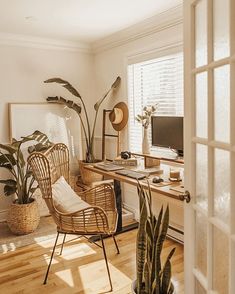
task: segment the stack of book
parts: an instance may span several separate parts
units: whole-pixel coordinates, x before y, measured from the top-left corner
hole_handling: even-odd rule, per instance
[[[117,165],[126,166],[137,166],[137,162],[138,163],[136,158],[122,159],[124,158],[118,157],[114,159],[113,164]]]

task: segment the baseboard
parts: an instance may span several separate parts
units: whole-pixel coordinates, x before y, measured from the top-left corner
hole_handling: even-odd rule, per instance
[[[0,213],[0,222],[2,222],[6,221],[7,213],[8,210],[1,210]]]

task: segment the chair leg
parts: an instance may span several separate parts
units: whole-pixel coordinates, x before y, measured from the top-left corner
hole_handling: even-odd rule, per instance
[[[59,232],[57,232],[57,234],[53,249],[50,260],[47,270],[43,284],[46,284],[47,282],[47,280],[51,264],[54,254],[58,239],[59,235]]]
[[[60,254],[58,255],[62,255],[64,245],[66,237],[66,234],[64,234],[63,241],[61,247]]]
[[[120,254],[119,248],[117,242],[115,238],[115,237],[114,233],[112,236],[117,250],[117,254]]]
[[[110,291],[114,290],[113,289],[111,278],[108,264],[106,252],[105,247],[104,241],[102,235],[100,235],[100,237],[102,244],[103,253],[105,260],[107,270],[108,274],[109,281],[111,289]]]

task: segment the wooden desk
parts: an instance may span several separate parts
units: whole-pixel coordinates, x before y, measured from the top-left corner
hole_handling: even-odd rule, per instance
[[[172,183],[169,185],[160,187],[152,183],[152,179],[154,176],[153,174],[149,179],[150,187],[152,192],[154,192],[153,199],[153,205],[155,209],[155,213],[157,213],[162,205],[167,205],[168,203],[171,212],[170,215],[170,220],[168,234],[169,237],[177,241],[182,243],[183,241],[183,203],[179,198],[180,192],[175,191],[170,188],[176,187],[182,185],[182,182]],[[113,179],[114,181],[114,187],[116,196],[117,204],[117,208],[119,216],[118,226],[117,229],[117,233],[130,230],[137,227],[137,225],[133,225],[122,228],[122,199],[120,186],[120,182],[132,185],[133,186],[137,186],[137,181],[134,179],[125,176],[119,175],[114,172],[107,171],[101,170],[91,165],[86,167],[87,169],[102,175],[106,178]],[[163,168],[163,172],[165,171],[164,179],[168,179],[170,166],[167,164],[161,164],[161,168]],[[147,180],[141,180],[140,182],[144,187],[148,188]],[[179,168],[183,169],[181,165]],[[136,193],[137,196],[137,190]]]
[[[179,196],[180,192],[177,192],[170,189],[172,187],[176,187],[180,185],[180,183],[178,182],[173,182],[169,185],[165,186],[161,186],[156,184],[151,183],[151,179],[155,176],[151,175],[149,179],[149,180],[151,191],[159,193],[169,197],[174,198],[180,201]],[[137,186],[137,181],[134,179],[125,176],[119,175],[114,172],[106,171],[99,169],[91,165],[84,167],[91,171],[95,172],[102,175],[106,178],[112,179],[129,184],[136,186]],[[147,181],[145,180],[141,180],[140,182],[143,186],[147,188],[148,186]],[[163,171],[165,165],[160,165],[163,166]]]

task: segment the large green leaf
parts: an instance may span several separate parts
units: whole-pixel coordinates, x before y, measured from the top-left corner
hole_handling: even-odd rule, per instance
[[[4,188],[4,192],[5,196],[9,196],[15,193],[17,189],[17,185],[16,181],[12,179],[7,179],[9,180],[0,180],[0,184],[4,184],[5,185]]]
[[[25,137],[22,137],[22,143],[30,141],[36,141],[44,145],[52,144],[46,134],[43,133],[37,130],[36,131],[29,135]]]
[[[0,157],[0,167],[1,167],[12,170],[13,166],[17,165],[16,164],[16,161],[13,155],[11,154],[1,154]]]
[[[94,108],[97,112],[99,108],[102,103],[111,91],[117,88],[119,85],[121,81],[121,78],[118,76],[114,82],[111,87],[104,95],[99,101],[98,100],[94,106]]]
[[[4,144],[0,144],[0,149],[2,149],[6,151],[10,154],[13,154],[17,152],[18,148],[16,145],[9,144],[5,144],[4,146]]]
[[[53,103],[62,104],[75,111],[80,115],[81,111],[81,107],[80,105],[75,103],[71,100],[67,100],[62,97],[54,96],[56,97],[49,97],[45,100],[47,100],[47,102]]]
[[[80,98],[81,100],[81,96],[77,90],[67,81],[60,78],[50,78],[52,79],[47,79],[47,80],[43,82],[46,83],[56,83],[60,84],[65,88],[71,93],[75,96]]]

